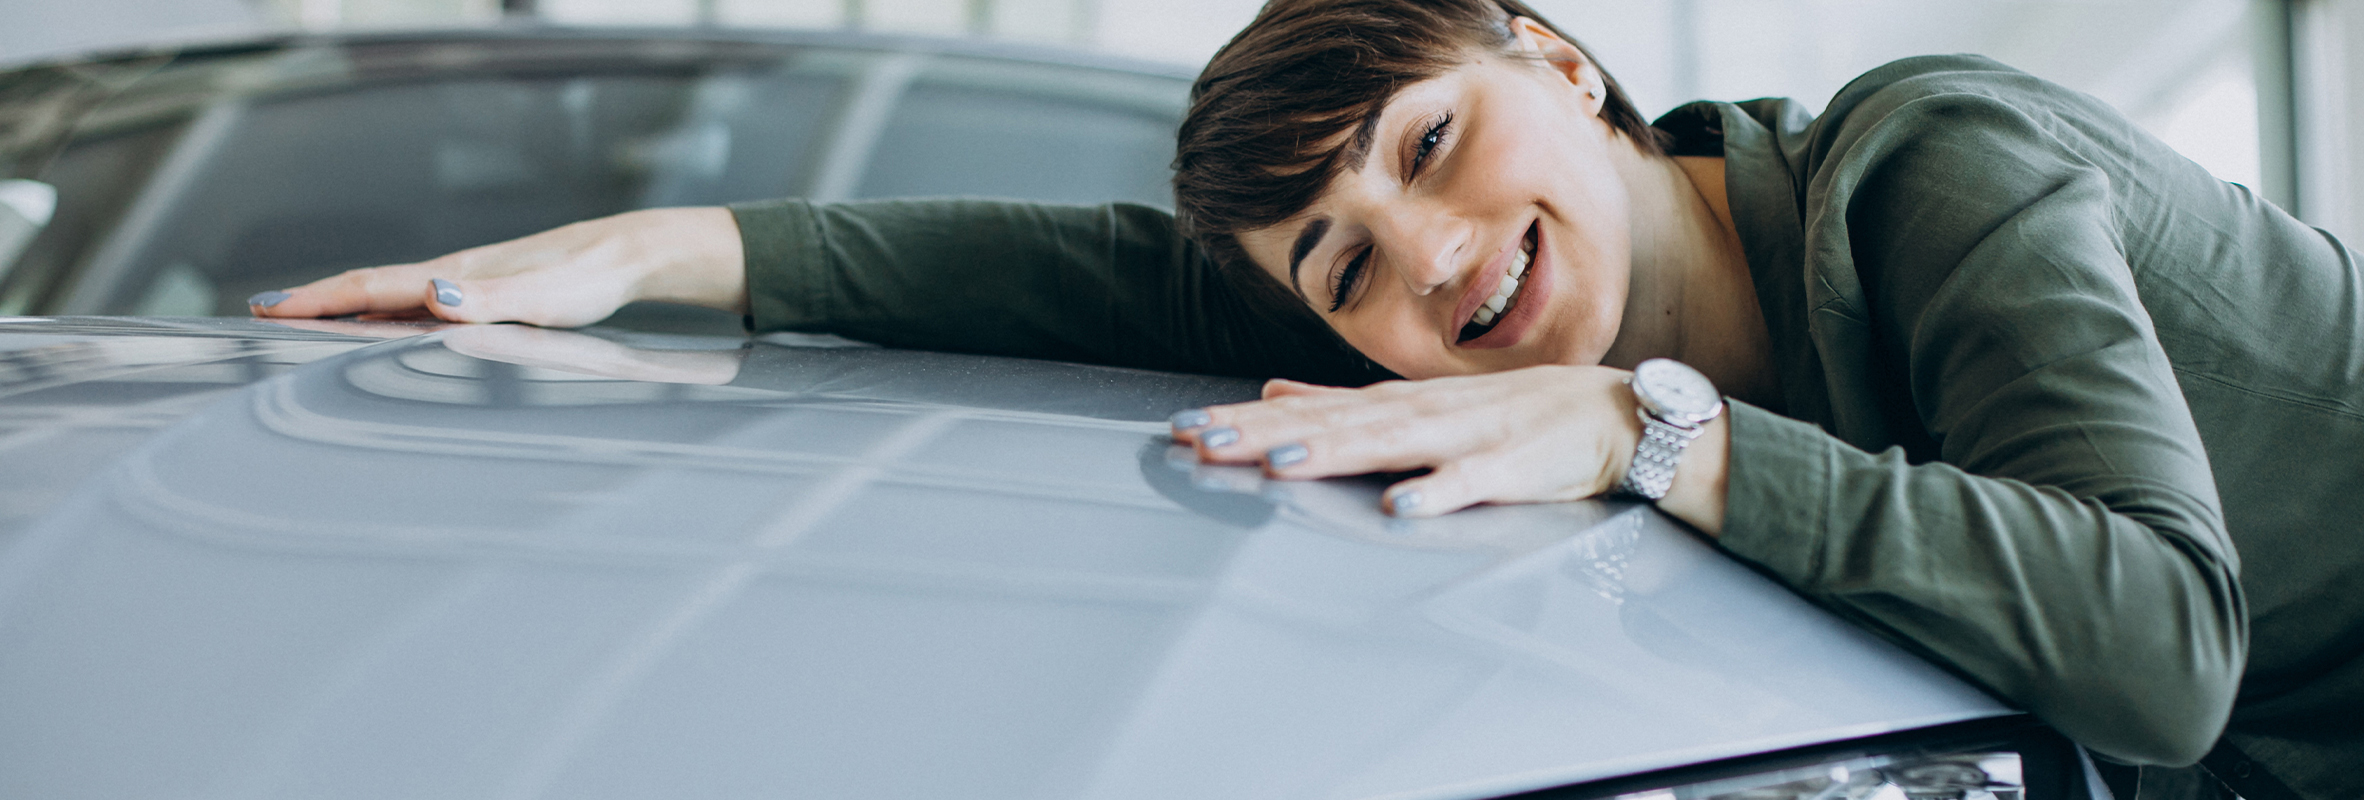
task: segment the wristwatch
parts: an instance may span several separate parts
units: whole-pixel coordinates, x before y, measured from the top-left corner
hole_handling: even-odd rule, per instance
[[[1663,497],[1670,487],[1682,452],[1724,408],[1724,402],[1711,382],[1698,371],[1673,359],[1655,358],[1641,362],[1626,381],[1635,393],[1644,430],[1629,467],[1615,489],[1617,495],[1654,501]]]

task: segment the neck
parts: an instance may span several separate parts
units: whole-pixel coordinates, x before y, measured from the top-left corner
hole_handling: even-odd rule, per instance
[[[1650,156],[1637,152],[1621,170],[1632,202],[1632,269],[1623,327],[1604,363],[1626,369],[1650,357],[1672,357],[1702,371],[1726,394],[1760,405],[1779,409],[1778,378],[1772,364],[1770,341],[1747,261],[1731,216],[1724,186],[1723,158]]]

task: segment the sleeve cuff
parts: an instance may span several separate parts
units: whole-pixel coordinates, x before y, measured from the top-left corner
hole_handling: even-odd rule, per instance
[[[834,297],[835,285],[826,279],[829,267],[825,260],[818,218],[809,202],[794,198],[730,204],[742,240],[749,311],[745,323],[751,333],[818,328],[827,323],[827,310],[837,306]]]
[[[1730,434],[1725,520],[1717,544],[1740,557],[1767,568],[1795,586],[1809,585],[1819,571],[1834,473],[1834,441],[1818,427],[1733,400],[1728,407]]]

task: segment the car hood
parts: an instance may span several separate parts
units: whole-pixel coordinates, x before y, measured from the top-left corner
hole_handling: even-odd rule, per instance
[[[742,342],[604,334],[639,367],[574,355],[490,357],[426,326],[304,331],[252,320],[62,319],[0,321],[0,506],[0,795],[153,796],[1477,798],[1767,750],[2010,713],[1960,681],[1800,600],[1646,507],[1604,502],[1481,508],[1421,522],[1377,514],[1378,479],[1267,483],[1252,469],[1200,467],[1165,438],[1162,417],[1180,407],[1253,398],[1254,383],[1057,363],[852,347],[809,337]],[[701,361],[737,362],[723,386],[603,377]]]

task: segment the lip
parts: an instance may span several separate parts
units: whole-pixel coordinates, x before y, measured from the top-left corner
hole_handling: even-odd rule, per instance
[[[1469,321],[1479,303],[1492,295],[1505,277],[1509,258],[1531,230],[1536,238],[1536,248],[1528,270],[1522,281],[1521,299],[1483,335],[1465,342],[1457,342],[1456,346],[1469,349],[1497,349],[1517,344],[1539,319],[1553,285],[1551,270],[1545,269],[1548,243],[1542,236],[1538,222],[1522,230],[1520,239],[1512,245],[1512,251],[1503,254],[1487,265],[1489,276],[1481,285],[1474,286],[1457,311],[1456,324],[1447,334],[1452,337]]]

